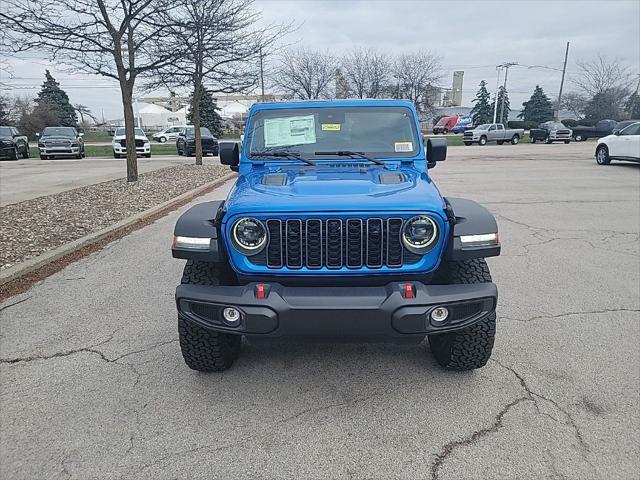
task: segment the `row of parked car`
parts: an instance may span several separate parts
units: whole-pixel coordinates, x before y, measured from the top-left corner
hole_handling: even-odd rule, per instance
[[[38,148],[40,158],[44,160],[52,158],[75,158],[80,159],[85,157],[85,147],[83,139],[84,134],[71,127],[47,127],[38,135]],[[30,158],[30,146],[27,136],[21,134],[16,127],[6,126],[0,126],[0,158],[15,160],[22,158]],[[173,139],[176,143],[176,150],[179,155],[191,156],[195,155],[195,130],[193,126],[186,126],[182,127],[169,127],[177,130],[172,138],[166,131],[160,132],[162,144]],[[125,127],[117,127],[112,140],[113,158],[120,158],[126,155],[127,149]],[[204,155],[218,155],[219,149],[218,139],[204,126],[201,130],[202,146]],[[135,128],[135,137],[136,151],[139,156],[151,158],[151,146],[148,137],[141,128]],[[157,134],[152,138],[157,139]]]

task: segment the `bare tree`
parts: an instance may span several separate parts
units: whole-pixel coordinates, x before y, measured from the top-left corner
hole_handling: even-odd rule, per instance
[[[93,121],[97,123],[96,117],[92,114],[89,108],[84,105],[80,104],[74,104],[73,107],[75,111],[79,114],[81,120],[81,124],[84,128],[86,126],[85,117],[85,116],[93,120]]]
[[[572,81],[576,86],[580,90],[590,98],[613,89],[620,89],[627,90],[634,81],[635,77],[627,66],[623,65],[619,59],[609,59],[601,54],[597,54],[596,58],[590,61],[582,60],[577,61],[578,72],[573,77]]]
[[[395,92],[395,96],[399,98],[404,98],[413,101],[419,114],[423,117],[430,113],[431,107],[429,100],[429,94],[433,87],[439,84],[443,75],[443,71],[440,57],[428,51],[421,51],[414,53],[403,54],[394,62],[393,76],[396,82]]]
[[[379,98],[384,95],[385,90],[388,86],[391,75],[391,61],[387,55],[372,49],[355,48],[349,52],[342,60],[342,69],[346,78],[349,83],[353,95],[359,98]]]
[[[0,28],[3,32],[2,42],[14,52],[29,50],[43,51],[49,54],[51,59],[71,67],[76,71],[104,76],[119,81],[124,115],[127,147],[127,181],[136,181],[138,176],[134,129],[133,93],[137,78],[162,67],[173,60],[173,52],[159,48],[166,25],[158,21],[158,13],[172,8],[170,0],[3,0],[0,12]]]
[[[588,98],[581,94],[576,92],[569,92],[564,94],[562,98],[560,108],[564,109],[568,111],[580,119],[583,115],[586,107],[588,103]]]
[[[287,30],[287,26],[279,25],[256,26],[262,14],[253,8],[253,0],[173,0],[173,9],[162,15],[162,21],[167,27],[163,40],[163,48],[173,51],[176,56],[175,61],[154,72],[148,83],[150,87],[165,86],[170,88],[181,87],[193,87],[193,96],[191,104],[192,122],[194,126],[197,165],[202,165],[202,150],[200,126],[200,100],[206,90],[212,93],[231,93],[246,92],[256,86],[259,76],[259,60],[261,53],[271,49],[275,43]]]
[[[338,63],[335,57],[326,52],[318,52],[302,47],[298,49],[288,51],[283,55],[278,66],[274,69],[272,81],[275,87],[291,98],[302,99],[313,99],[326,98],[330,96],[330,85],[334,81]]]

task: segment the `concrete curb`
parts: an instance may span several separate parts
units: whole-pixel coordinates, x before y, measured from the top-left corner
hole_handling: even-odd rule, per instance
[[[46,252],[32,259],[27,260],[0,272],[0,286],[8,283],[61,258],[90,245],[99,242],[107,237],[127,228],[165,210],[171,210],[173,206],[188,201],[199,196],[207,191],[218,187],[237,175],[236,173],[231,173],[187,192],[144,211],[124,219],[110,226]]]

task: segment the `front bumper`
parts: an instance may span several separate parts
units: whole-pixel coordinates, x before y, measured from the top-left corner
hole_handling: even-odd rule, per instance
[[[497,304],[497,288],[493,283],[448,285],[426,285],[419,282],[394,282],[380,287],[290,287],[275,283],[262,284],[267,298],[258,298],[258,284],[254,283],[243,286],[218,286],[180,285],[176,291],[176,300],[179,316],[185,320],[213,330],[248,335],[273,336],[337,336],[408,337],[449,332],[464,328],[484,318],[494,312]],[[238,326],[232,327],[225,324],[222,318],[222,310],[226,307],[233,307],[240,310],[242,317]],[[446,306],[451,314],[444,323],[438,325],[430,319],[430,313],[437,306]],[[405,284],[413,285],[414,298],[404,298]]]
[[[39,153],[49,156],[59,156],[78,155],[80,152],[80,147],[39,147]]]
[[[119,144],[112,144],[113,149],[114,153],[119,154],[126,154],[127,152],[127,148],[122,146]],[[150,154],[151,150],[150,144],[145,144],[144,146],[140,147],[136,147],[136,152],[142,154]]]

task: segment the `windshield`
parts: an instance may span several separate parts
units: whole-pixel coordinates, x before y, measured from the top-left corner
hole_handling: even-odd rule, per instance
[[[201,135],[202,136],[212,137],[213,136],[209,130],[209,129],[205,127],[201,127],[200,129]],[[194,137],[195,129],[194,127],[190,127],[186,128],[186,133],[185,133],[187,137]]]
[[[12,136],[12,129],[8,127],[0,127],[0,136]]]
[[[547,125],[549,129],[554,130],[562,129],[566,129],[566,128],[563,123],[557,122],[551,122]]]
[[[126,131],[124,127],[120,127],[116,129],[114,136],[125,136]],[[138,128],[135,128],[135,135],[138,136],[145,136],[145,134],[142,129]]]
[[[414,156],[418,153],[419,143],[413,115],[410,109],[405,107],[356,107],[335,107],[289,108],[257,111],[253,116],[247,132],[250,157],[254,157],[260,152],[284,150],[296,153],[305,158],[327,158],[327,155],[319,155],[318,152],[331,152],[348,151],[364,153],[370,157],[387,158]]]
[[[55,136],[72,137],[76,137],[76,132],[74,128],[70,127],[47,127],[42,131],[42,136]]]

